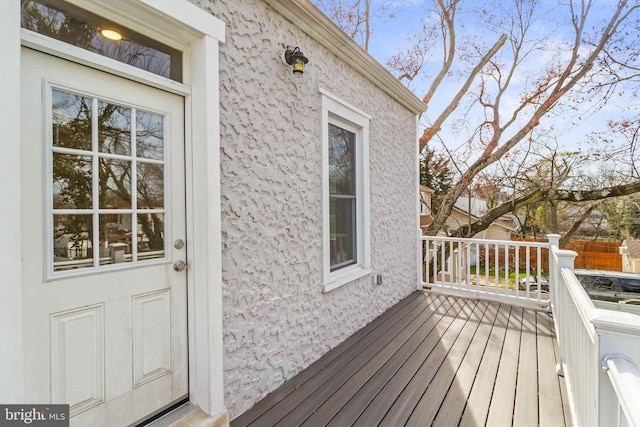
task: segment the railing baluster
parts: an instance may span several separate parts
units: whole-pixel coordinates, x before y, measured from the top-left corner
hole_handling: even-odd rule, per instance
[[[511,299],[534,303],[538,307],[548,305],[547,298],[542,296],[540,285],[537,292],[530,292],[529,286],[533,283],[542,281],[541,248],[546,247],[547,243],[489,240],[461,238],[423,236],[421,249],[424,254],[421,273],[424,277],[423,284],[433,288],[448,289],[476,296],[492,296],[499,299]],[[536,248],[538,256],[536,281],[533,277],[531,248]],[[520,279],[527,283],[526,291],[520,289],[519,284]],[[509,276],[513,266],[515,282],[511,281]],[[472,274],[472,268],[475,264],[475,274]],[[524,272],[519,270],[522,262]],[[480,272],[484,267],[484,273]]]
[[[484,264],[485,272],[485,281],[484,286],[486,291],[488,291],[489,287],[489,280],[490,282],[489,275],[490,267],[489,244],[485,242],[484,246],[485,248],[485,260]]]
[[[508,292],[509,288],[509,248],[508,244],[505,244],[505,285],[504,292],[505,296]]]
[[[542,289],[541,291],[542,285],[541,264],[541,256],[542,248],[538,247],[537,250],[537,274],[536,274],[538,285],[538,300],[541,300],[542,294]],[[548,287],[547,291],[547,295],[551,298],[549,280],[547,280]]]
[[[520,297],[519,292],[519,288],[520,266],[520,260],[519,262],[520,248],[522,246],[516,245],[514,243],[515,257],[515,263],[514,267],[515,277],[515,286],[516,296]]]
[[[424,271],[425,276],[423,282],[429,284],[430,280],[430,249],[431,241],[428,239],[423,239],[424,257],[423,264],[424,262],[425,268],[425,273]]]
[[[497,292],[499,289],[499,245],[495,244],[494,264],[493,269],[494,267],[494,288],[495,288],[494,292],[498,293]]]

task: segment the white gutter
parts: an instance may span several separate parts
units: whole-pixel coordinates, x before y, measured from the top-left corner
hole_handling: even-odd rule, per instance
[[[401,83],[383,66],[346,34],[322,12],[308,0],[265,0],[266,3],[295,25],[329,50],[341,56],[350,58],[349,65],[402,105],[415,114],[423,113],[426,109],[426,105],[412,92]]]

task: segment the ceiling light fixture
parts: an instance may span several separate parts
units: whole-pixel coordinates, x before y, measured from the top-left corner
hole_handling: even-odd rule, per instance
[[[121,34],[117,31],[110,29],[102,29],[100,32],[102,36],[110,40],[118,41],[122,39],[123,38]]]

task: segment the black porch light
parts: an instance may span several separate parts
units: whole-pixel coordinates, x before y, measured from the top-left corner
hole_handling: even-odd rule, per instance
[[[288,48],[285,52],[284,57],[287,64],[292,65],[293,73],[295,75],[302,75],[303,73],[304,65],[309,62],[308,58],[300,50],[298,46],[293,49]]]

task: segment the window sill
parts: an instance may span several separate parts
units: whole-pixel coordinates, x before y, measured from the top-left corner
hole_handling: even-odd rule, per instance
[[[352,266],[340,271],[335,273],[330,274],[328,280],[324,285],[324,293],[329,292],[351,282],[352,282],[362,277],[372,274],[373,270],[370,268],[363,268],[360,266]]]

